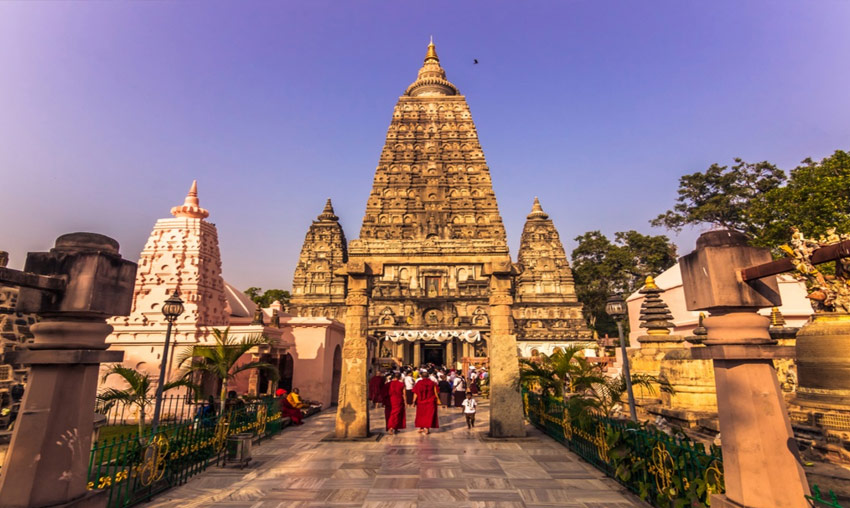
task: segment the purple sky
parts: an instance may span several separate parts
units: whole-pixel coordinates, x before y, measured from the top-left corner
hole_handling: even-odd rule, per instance
[[[665,233],[649,227],[648,220],[672,206],[679,176],[739,157],[752,161],[768,159],[788,170],[805,157],[822,158],[837,149],[850,149],[850,1],[569,1],[535,2],[463,1],[391,1],[174,1],[0,2],[0,249],[11,251],[11,266],[21,268],[27,251],[48,249],[57,235],[73,231],[97,231],[118,239],[124,256],[136,260],[155,221],[181,202],[193,178],[198,178],[201,202],[219,228],[225,278],[236,286],[288,287],[307,227],[330,196],[349,238],[357,238],[374,172],[397,96],[416,78],[431,33],[449,79],[467,96],[486,156],[514,257],[534,195],[538,195],[571,251],[574,237],[589,230]],[[675,237],[682,254],[691,250],[698,230]]]

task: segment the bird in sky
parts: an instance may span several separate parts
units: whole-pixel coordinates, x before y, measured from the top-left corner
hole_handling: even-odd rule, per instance
[[[479,63],[478,59],[474,59],[474,64],[478,64]]]

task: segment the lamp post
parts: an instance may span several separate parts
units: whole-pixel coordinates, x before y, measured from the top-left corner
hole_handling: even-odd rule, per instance
[[[631,419],[637,423],[635,401],[631,381],[629,362],[626,350],[623,326],[623,319],[627,312],[625,302],[620,294],[615,294],[608,298],[605,308],[607,314],[613,318],[617,323],[621,350],[623,362],[623,372],[625,380]]]
[[[175,291],[163,304],[162,312],[166,319],[167,323],[167,328],[160,368],[160,375],[156,393],[155,406],[152,424],[153,433],[155,433],[159,423],[162,401],[163,391],[163,387],[166,381],[166,370],[169,347],[173,322],[183,313],[184,309],[183,302],[179,297],[178,291]]]

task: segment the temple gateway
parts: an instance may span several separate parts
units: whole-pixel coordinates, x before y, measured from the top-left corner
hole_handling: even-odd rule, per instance
[[[512,263],[490,175],[467,102],[456,86],[447,80],[432,41],[417,78],[397,101],[375,174],[359,237],[348,243],[330,200],[308,231],[294,276],[291,313],[298,315],[346,320],[346,297],[365,296],[355,303],[367,302],[363,321],[369,357],[381,363],[444,364],[457,368],[485,364],[492,351],[491,307],[494,291],[508,294],[513,327],[505,332],[516,336],[518,354],[550,353],[557,347],[590,342],[591,336],[575,293],[573,278],[558,232],[536,198],[523,230],[517,263]],[[501,274],[505,287],[496,288],[494,274]]]

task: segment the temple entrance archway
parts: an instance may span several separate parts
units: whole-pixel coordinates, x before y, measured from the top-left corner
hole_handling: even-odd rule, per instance
[[[426,344],[423,348],[423,353],[422,364],[433,364],[439,366],[444,365],[446,356],[445,353],[445,345],[439,344],[434,345]]]

